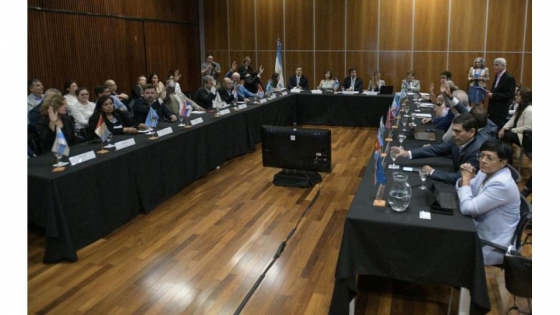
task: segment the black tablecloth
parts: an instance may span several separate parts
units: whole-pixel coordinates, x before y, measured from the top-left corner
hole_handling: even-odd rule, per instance
[[[346,218],[343,237],[336,270],[336,280],[330,308],[330,314],[348,314],[350,302],[357,294],[356,275],[370,275],[429,284],[441,284],[469,288],[473,304],[470,308],[486,311],[490,309],[483,258],[478,236],[471,217],[463,216],[457,209],[452,216],[431,213],[431,220],[419,219],[419,210],[429,211],[427,192],[419,189],[421,182],[417,173],[405,172],[412,187],[412,199],[408,209],[401,213],[391,210],[387,202],[387,207],[374,207],[373,203],[377,189],[373,182],[374,158],[373,154]],[[399,158],[396,163],[401,166],[414,166],[430,165],[442,169],[453,169],[450,158],[440,157],[427,159],[411,160]],[[387,177],[387,181],[383,199],[386,200],[392,184],[392,171],[386,167],[392,161],[388,155],[384,164]],[[407,150],[427,143],[421,141],[405,140],[404,146]],[[441,191],[455,191],[453,186],[434,182]],[[398,141],[393,141],[391,145],[398,145]],[[395,138],[398,132],[392,131]]]
[[[297,115],[298,123],[303,124],[335,125],[340,126],[374,127],[378,127],[380,117],[385,116],[393,100],[393,95],[378,95],[374,96],[366,95],[346,95],[329,93],[319,94],[312,94],[308,91],[297,94]]]
[[[113,143],[134,137],[136,145],[117,151],[110,148],[110,152],[78,165],[68,166],[64,172],[53,173],[51,168],[56,159],[49,153],[28,160],[28,222],[32,226],[44,229],[46,236],[44,262],[49,263],[65,260],[77,261],[76,250],[97,240],[123,225],[140,213],[147,213],[197,179],[205,175],[227,160],[255,150],[255,144],[261,142],[261,125],[273,125],[288,126],[295,122],[313,124],[297,118],[296,113],[308,118],[313,114],[314,106],[296,112],[296,104],[302,104],[297,100],[303,97],[308,102],[313,102],[315,97],[321,98],[321,103],[332,102],[334,108],[339,99],[347,99],[345,109],[349,113],[362,112],[360,101],[354,106],[352,100],[362,96],[322,96],[299,94],[290,94],[259,104],[249,104],[248,108],[218,117],[208,113],[201,115],[192,114],[191,120],[203,116],[204,122],[189,129],[178,128],[176,123],[161,123],[159,129],[172,126],[174,133],[150,141],[146,135],[121,135],[113,137]],[[71,147],[71,156],[102,149],[98,140]],[[356,114],[353,120],[351,114],[339,124],[354,126],[364,124],[364,115]],[[371,106],[366,125],[372,125],[379,118]],[[329,117],[335,121],[340,111],[331,111]]]

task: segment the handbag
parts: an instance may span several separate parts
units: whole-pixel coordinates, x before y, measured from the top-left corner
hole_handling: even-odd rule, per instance
[[[508,291],[516,296],[530,298],[532,297],[532,258],[530,257],[523,256],[518,252],[508,250],[505,255],[503,264],[505,277],[505,284]]]

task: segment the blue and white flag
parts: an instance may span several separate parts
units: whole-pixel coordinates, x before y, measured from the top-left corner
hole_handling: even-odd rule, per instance
[[[155,128],[157,125],[159,118],[159,117],[156,111],[150,105],[150,110],[146,118],[145,125],[151,128]]]
[[[283,73],[282,61],[281,50],[282,45],[279,39],[277,41],[277,48],[275,66],[275,72],[279,74],[277,86],[279,89],[283,89],[285,87]]]
[[[52,152],[62,155],[67,156],[69,155],[69,147],[67,142],[60,128],[57,125],[56,130],[56,137],[52,148]]]

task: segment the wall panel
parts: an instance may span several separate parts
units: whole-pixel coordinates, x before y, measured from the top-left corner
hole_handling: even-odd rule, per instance
[[[279,36],[282,42],[284,42],[283,33],[283,6],[282,1],[257,1],[257,39],[258,37],[257,46],[258,50],[276,50],[276,41]]]
[[[385,80],[387,85],[393,85],[396,91],[400,88],[402,80],[406,79],[406,74],[409,70],[413,70],[410,60],[411,60],[411,52],[379,52],[379,62],[380,64],[379,69],[382,74],[382,79]]]
[[[348,15],[349,19],[347,21],[347,50],[378,50],[378,21],[379,8],[378,0],[363,1],[359,0],[348,0],[347,3]]]
[[[216,54],[218,50],[228,50],[228,40],[231,36],[230,32],[230,28],[228,25],[228,7],[227,3],[221,0],[204,0],[204,15],[205,37],[205,47],[206,52],[210,51]]]
[[[451,33],[449,47],[450,51],[484,51],[484,44],[486,25],[486,8],[487,0],[480,0],[458,1],[452,1],[451,9],[450,30]]]
[[[317,36],[315,38],[317,50],[343,50],[345,46],[345,20],[344,16],[345,8],[345,2],[340,0],[316,0],[315,15],[315,27]]]
[[[244,32],[250,43],[246,45],[238,43],[240,35],[231,36],[228,51],[232,60],[240,60],[248,53],[253,59],[253,64],[264,64],[267,79],[271,73],[274,60],[274,43],[279,33],[282,40],[285,77],[292,75],[297,64],[302,64],[306,75],[314,78],[313,86],[318,84],[326,69],[330,69],[341,80],[346,76],[349,68],[356,67],[361,78],[369,80],[377,68],[387,83],[399,87],[408,70],[415,70],[424,90],[428,91],[430,82],[437,83],[441,71],[448,70],[454,74],[453,81],[462,89],[468,89],[467,74],[474,58],[480,55],[492,64],[492,59],[500,55],[508,56],[509,69],[525,81],[531,82],[532,14],[532,0],[471,0],[467,1],[451,0],[311,0],[307,1],[289,0],[266,1],[258,0],[222,0],[231,7],[229,18],[236,21],[234,33]],[[249,36],[256,33],[256,46]],[[257,10],[257,23],[252,15]],[[205,24],[211,29],[218,26]],[[206,0],[213,3],[221,0]],[[285,9],[283,19],[280,12]],[[525,29],[525,15],[528,23]],[[206,49],[213,47],[207,44]],[[208,30],[206,34],[214,34]]]
[[[412,18],[413,12],[412,8],[413,0],[381,0],[380,21],[381,25],[380,30],[380,37],[379,50],[412,50]]]
[[[260,65],[262,65],[264,69],[262,81],[263,82],[263,86],[264,88],[264,83],[269,79],[270,79],[273,73],[274,73],[275,65],[275,59],[276,55],[275,51],[261,51],[257,52],[257,57],[259,61],[259,64],[255,66],[255,70],[258,70]]]
[[[449,15],[449,0],[415,0],[414,17],[414,50],[435,51],[443,51],[447,50],[448,34],[448,30],[447,23]]]
[[[523,76],[522,76],[520,81],[523,85],[528,87],[532,87],[532,53],[526,53],[524,56],[524,63]]]
[[[527,51],[531,52],[532,50],[532,1],[530,0],[528,1],[527,16],[527,28],[525,32],[525,51]]]
[[[485,48],[489,51],[521,51],[523,48],[523,36],[518,35],[524,34],[525,12],[525,5],[526,1],[522,0],[507,1],[497,0],[489,0],[489,13],[488,20],[491,24],[488,28],[487,47]]]
[[[313,1],[289,0],[284,0],[286,9],[285,14],[285,21],[286,39],[284,49],[289,50],[314,50],[314,42]]]
[[[230,45],[230,50],[255,50],[255,36],[256,32],[254,0],[236,0],[235,2],[229,1],[228,9]]]

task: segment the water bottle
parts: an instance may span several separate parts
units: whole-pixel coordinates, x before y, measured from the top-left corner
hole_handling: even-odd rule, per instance
[[[407,175],[401,172],[396,172],[392,174],[393,178],[393,183],[389,193],[388,203],[393,211],[402,212],[406,210],[410,203],[412,191],[410,185],[407,181],[408,177]]]

